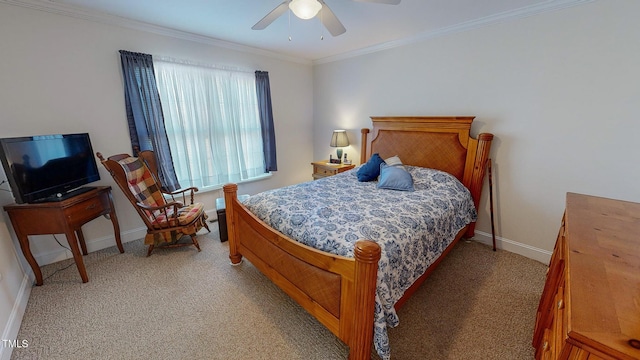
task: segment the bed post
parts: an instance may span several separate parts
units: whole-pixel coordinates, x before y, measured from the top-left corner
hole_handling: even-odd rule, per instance
[[[229,250],[229,257],[232,264],[239,264],[242,260],[242,255],[238,251],[238,247],[236,237],[236,232],[234,218],[234,212],[233,201],[237,199],[237,190],[238,188],[236,184],[227,184],[223,186],[225,201],[225,208],[227,227]]]
[[[371,348],[373,340],[373,334],[375,303],[375,295],[378,267],[378,263],[381,256],[381,248],[377,243],[367,240],[356,241],[354,252],[355,260],[355,272],[354,276],[355,294],[355,302],[352,310],[354,322],[350,339],[349,348],[350,346],[349,360],[369,360],[371,356]]]
[[[480,198],[484,182],[485,171],[486,171],[493,134],[487,133],[482,133],[478,135],[478,143],[476,153],[476,160],[475,158],[473,173],[469,189],[474,200],[474,204],[479,213],[479,208]],[[465,235],[466,238],[471,238],[474,236],[476,223],[474,222],[468,225],[469,227]]]
[[[369,129],[367,128],[362,128],[361,131],[361,149],[360,164],[362,164],[366,163],[367,159],[367,139],[369,131]]]

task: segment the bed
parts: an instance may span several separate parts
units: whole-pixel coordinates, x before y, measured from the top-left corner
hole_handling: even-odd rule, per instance
[[[244,257],[350,347],[349,359],[370,359],[375,336],[375,349],[382,358],[389,358],[386,330],[380,331],[380,317],[391,317],[400,308],[461,238],[474,236],[475,217],[456,227],[455,231],[439,249],[429,249],[431,259],[408,284],[402,284],[400,296],[386,298],[379,287],[388,280],[382,269],[387,267],[387,244],[374,237],[352,240],[353,248],[345,252],[344,247],[332,252],[318,249],[293,238],[299,236],[286,229],[276,230],[273,219],[262,219],[249,209],[249,205],[237,200],[237,185],[228,183],[224,187],[230,258],[232,264],[239,264]],[[362,129],[361,164],[366,163],[375,153],[384,159],[398,156],[414,177],[419,177],[428,169],[430,176],[440,179],[453,178],[470,196],[474,212],[480,200],[487,160],[493,135],[484,133],[473,139],[469,134],[474,117],[372,117],[373,129]],[[356,176],[357,169],[314,182],[324,186]],[[326,196],[345,196],[345,193],[325,189]],[[391,305],[381,302],[380,297],[393,301]],[[315,188],[311,182],[297,186]],[[309,233],[318,233],[322,231],[309,227]],[[295,188],[290,194],[299,194],[301,189]],[[359,199],[349,199],[349,203],[358,204]],[[415,197],[420,192],[416,191],[408,195]],[[274,193],[279,197],[285,193]],[[354,205],[351,210],[360,208]]]

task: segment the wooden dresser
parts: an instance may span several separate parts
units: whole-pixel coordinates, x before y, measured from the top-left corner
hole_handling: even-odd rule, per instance
[[[578,194],[568,193],[565,213],[550,264],[545,285],[538,309],[533,339],[537,359],[640,359],[640,204]]]

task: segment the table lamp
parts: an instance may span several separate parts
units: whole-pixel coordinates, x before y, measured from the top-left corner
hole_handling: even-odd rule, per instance
[[[331,147],[335,147],[337,148],[336,152],[338,160],[341,162],[342,160],[342,156],[343,152],[342,147],[349,146],[349,141],[345,130],[334,130],[330,144]]]

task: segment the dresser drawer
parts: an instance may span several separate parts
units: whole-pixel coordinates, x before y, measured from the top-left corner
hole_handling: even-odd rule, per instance
[[[314,169],[314,174],[318,176],[331,176],[336,174],[337,173],[337,169],[326,168],[326,167],[315,166]]]
[[[342,172],[352,169],[356,166],[352,164],[328,164],[328,161],[322,161],[318,162],[312,162],[313,168],[313,173],[312,175],[314,179],[318,179],[335,175]]]
[[[69,224],[73,227],[76,226],[81,225],[97,217],[104,213],[109,209],[108,200],[105,195],[93,197],[77,203],[65,210],[65,215]]]

